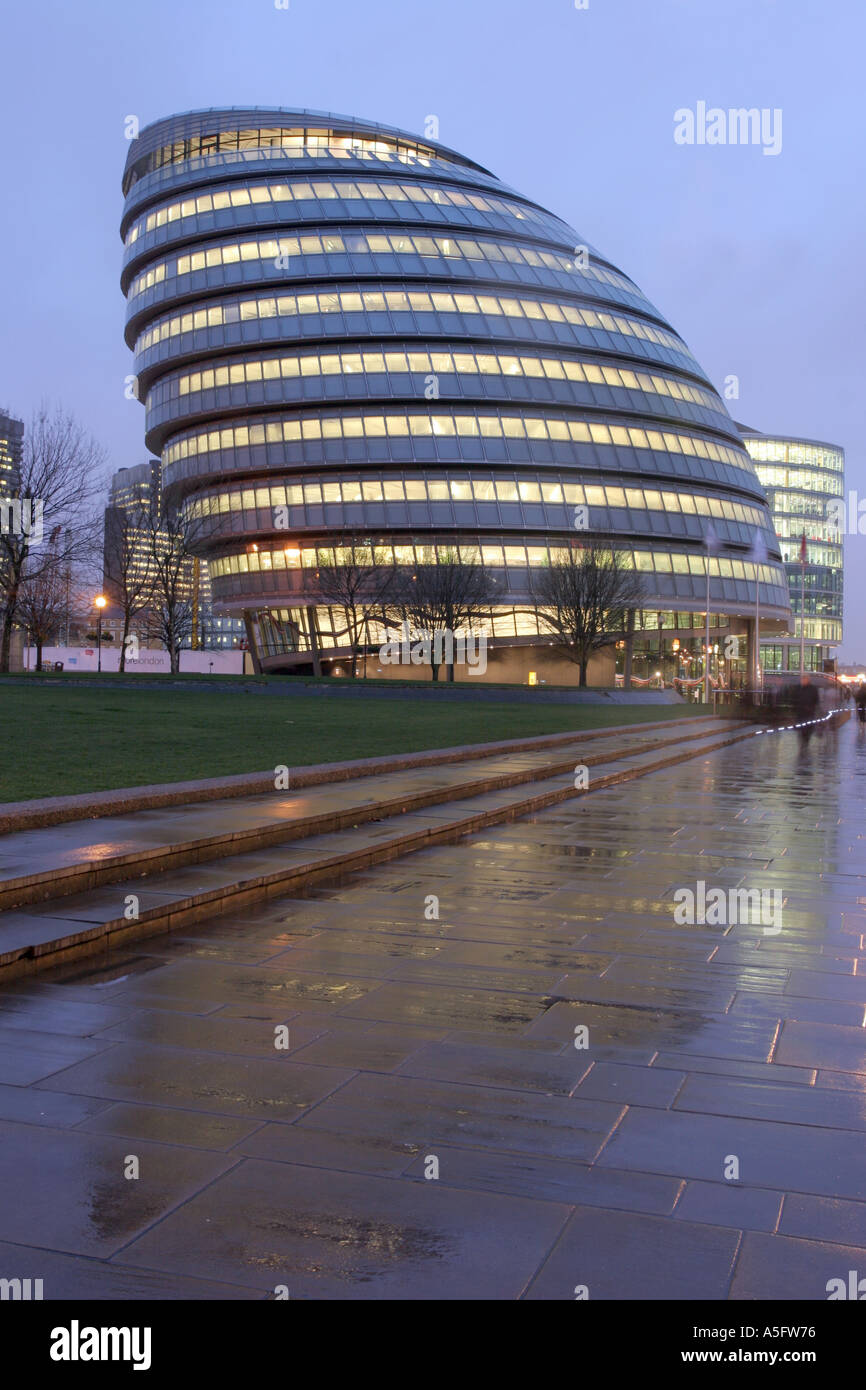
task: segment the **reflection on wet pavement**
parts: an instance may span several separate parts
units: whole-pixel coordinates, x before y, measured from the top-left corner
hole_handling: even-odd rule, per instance
[[[80,962],[0,991],[0,1276],[43,1278],[46,1298],[269,1298],[283,1284],[293,1298],[572,1299],[579,1284],[595,1299],[826,1299],[825,1283],[866,1261],[866,906],[865,737],[853,721],[800,749],[794,734],[755,739],[466,840],[383,865],[336,885],[146,941],[104,963]],[[781,931],[747,911],[716,922],[675,920],[676,893],[699,886],[779,894]],[[140,1176],[124,1176],[133,1156]]]

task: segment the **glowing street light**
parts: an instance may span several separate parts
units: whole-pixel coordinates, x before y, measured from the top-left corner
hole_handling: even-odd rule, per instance
[[[107,605],[108,601],[105,596],[100,594],[94,598],[94,605],[97,610],[97,641],[98,663],[98,672],[101,672],[101,653],[102,621],[103,611]]]

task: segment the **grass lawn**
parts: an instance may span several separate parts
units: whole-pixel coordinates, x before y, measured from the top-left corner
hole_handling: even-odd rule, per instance
[[[280,765],[312,764],[548,733],[674,718],[702,712],[698,705],[558,706],[485,701],[436,703],[428,699],[338,698],[151,689],[76,688],[67,685],[26,687],[0,682],[0,802],[259,771]]]

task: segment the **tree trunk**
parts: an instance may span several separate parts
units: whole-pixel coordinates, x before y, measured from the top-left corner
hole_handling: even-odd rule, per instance
[[[35,643],[36,655],[35,668],[37,672],[41,672],[42,665],[43,645],[43,641],[41,636],[37,635],[35,638]]]
[[[587,686],[587,673],[588,661],[584,660],[579,663],[579,687],[583,688]]]
[[[635,629],[635,613],[633,609],[629,609],[627,615],[626,639],[623,683],[624,689],[631,690],[634,635]]]
[[[432,681],[436,682],[439,678],[439,666],[431,663]]]
[[[119,666],[119,672],[124,674],[127,646],[127,639],[129,631],[129,616],[125,613],[120,653]]]
[[[170,650],[170,666],[171,674],[179,674],[180,654],[180,649],[176,647],[172,646]]]
[[[0,671],[7,673],[10,667],[11,640],[15,608],[17,604],[18,590],[16,586],[13,590],[7,593],[7,599],[4,611],[2,634],[2,642],[0,642]]]
[[[321,678],[322,673],[316,614],[315,609],[311,606],[307,606],[306,613],[314,678]]]

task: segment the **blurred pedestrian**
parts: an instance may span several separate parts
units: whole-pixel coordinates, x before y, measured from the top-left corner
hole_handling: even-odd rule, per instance
[[[802,673],[799,686],[795,688],[795,706],[797,717],[797,721],[801,745],[807,745],[814,730],[818,711],[820,698],[818,688],[812,683],[808,674]]]

